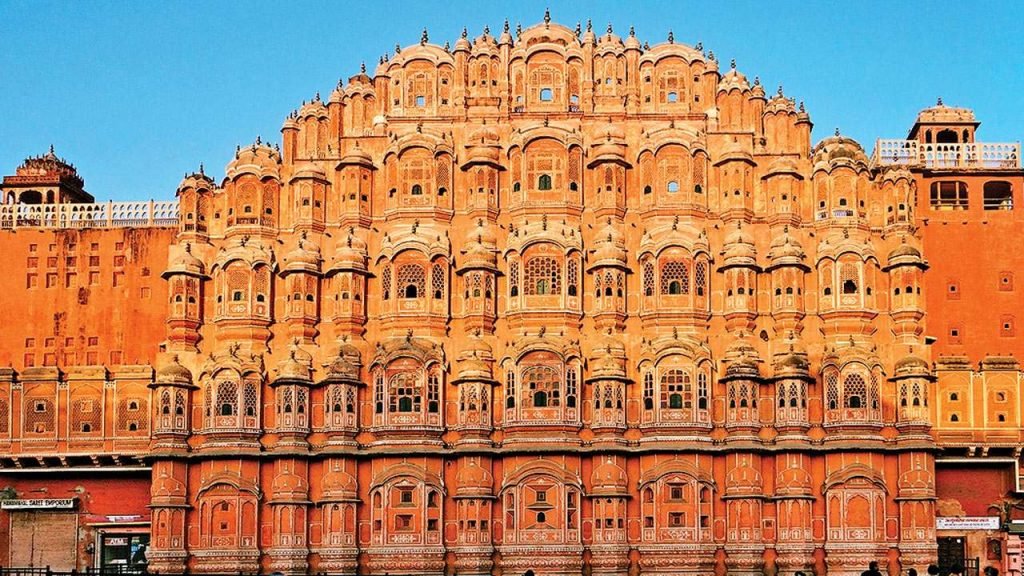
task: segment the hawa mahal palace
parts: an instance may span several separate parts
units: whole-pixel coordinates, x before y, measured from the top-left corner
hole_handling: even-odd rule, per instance
[[[858,574],[874,560],[891,576],[933,564],[1020,574],[1019,514],[1022,399],[1016,318],[1024,304],[1013,277],[1022,257],[998,241],[1022,234],[1020,143],[979,143],[973,111],[939,104],[921,111],[905,139],[878,140],[873,154],[838,132],[814,143],[806,107],[695,46],[668,40],[650,46],[633,35],[558,25],[546,16],[540,24],[433,45],[426,35],[286,115],[280,145],[259,141],[238,148],[220,180],[200,170],[183,178],[173,202],[96,203],[73,166],[53,153],[30,158],[0,185],[0,245],[9,267],[1,279],[6,320],[0,343],[0,564],[71,569],[148,566],[149,571],[568,576]]]

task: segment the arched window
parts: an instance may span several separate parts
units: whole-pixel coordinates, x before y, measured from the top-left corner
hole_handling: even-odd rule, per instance
[[[546,191],[552,189],[552,179],[550,175],[546,174],[543,174],[538,177],[538,185],[537,183],[538,190]]]
[[[667,192],[671,193],[675,193],[679,191],[679,183],[676,181],[668,181],[666,188]]]
[[[527,295],[538,295],[559,294],[561,290],[561,271],[558,261],[550,257],[534,257],[527,261],[525,267],[525,290]]]
[[[680,261],[668,261],[663,264],[661,270],[661,290],[662,294],[674,295],[689,294],[690,289],[689,284],[689,280],[688,263]]]
[[[524,394],[528,400],[527,405],[535,407],[557,407],[561,405],[561,384],[557,369],[550,366],[530,366],[523,370],[523,380]]]
[[[411,194],[417,196],[422,195],[423,193],[422,186],[418,184],[414,184],[411,188]]]
[[[238,388],[236,383],[232,381],[224,381],[219,383],[216,390],[217,408],[217,414],[221,416],[231,416],[236,415],[238,398]]]
[[[661,409],[687,409],[692,408],[692,387],[690,375],[682,370],[676,369],[671,369],[662,374],[660,382],[661,386]]]
[[[421,266],[413,264],[406,264],[399,267],[397,276],[400,296],[407,299],[413,298],[418,298],[425,292],[425,273]]]
[[[654,406],[654,378],[652,373],[648,371],[644,375],[643,386],[643,402],[645,410],[653,410]]]
[[[843,405],[847,408],[862,408],[867,407],[867,386],[863,377],[859,374],[851,374],[845,377],[843,384]]]

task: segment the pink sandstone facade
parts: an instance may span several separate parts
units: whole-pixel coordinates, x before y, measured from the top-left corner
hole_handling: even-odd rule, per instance
[[[74,497],[77,512],[2,510],[0,562],[100,567],[107,538],[146,538],[149,571],[508,575],[769,574],[858,574],[875,560],[891,575],[937,562],[944,537],[972,538],[960,562],[997,539],[1001,549],[982,564],[1012,571],[1020,549],[1015,535],[936,534],[936,515],[984,516],[1019,490],[1020,400],[1017,340],[975,340],[957,345],[943,332],[945,324],[982,322],[972,310],[948,310],[934,268],[972,283],[970,264],[944,254],[951,239],[934,228],[956,215],[924,192],[934,180],[1007,181],[1010,208],[1023,186],[1018,144],[969,156],[977,124],[948,128],[956,109],[940,106],[923,111],[907,141],[880,141],[874,157],[838,133],[812,145],[810,115],[779,89],[775,95],[698,47],[567,28],[547,19],[533,27],[435,45],[424,38],[287,115],[280,147],[259,141],[239,148],[219,182],[200,170],[181,181],[176,203],[94,204],[71,166],[52,154],[30,160],[3,184],[0,242],[11,263],[0,285],[24,304],[3,306],[13,328],[1,341],[0,480],[12,501]],[[929,147],[940,130],[952,130],[959,146],[938,169]],[[24,550],[31,521],[52,523],[49,546]],[[1011,274],[1009,294],[989,316],[1020,309]],[[985,477],[999,485],[968,493],[959,484]],[[1002,210],[1000,226],[1020,228],[1017,212]],[[934,196],[960,198],[943,183]],[[974,391],[1002,402],[980,405]],[[72,517],[75,538],[60,541]]]

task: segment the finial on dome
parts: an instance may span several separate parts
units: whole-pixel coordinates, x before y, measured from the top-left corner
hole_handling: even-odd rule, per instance
[[[201,162],[199,166],[199,174],[201,175],[205,175],[204,168],[204,164]]]
[[[650,48],[649,42],[645,41],[643,45],[643,49],[647,52]]]
[[[49,147],[49,154],[51,155],[55,155],[54,145],[51,143]],[[941,103],[941,98],[940,100],[940,105]]]
[[[574,31],[574,33],[577,38],[580,37],[581,33],[581,24],[578,20],[577,22]]]
[[[360,72],[361,74],[365,74],[366,72],[366,68],[365,61],[362,61],[360,65]]]
[[[446,40],[444,45],[443,48],[446,51],[444,52],[449,52],[450,50],[450,45],[449,41]]]
[[[395,51],[396,55],[401,53],[401,48],[399,44],[397,42],[395,45]]]
[[[503,32],[507,34],[510,30],[510,24],[508,19],[507,18],[504,20],[503,27]]]
[[[943,100],[941,96],[937,98],[937,106],[944,106]],[[52,151],[52,146],[51,148],[51,153]]]
[[[546,8],[545,11],[543,20],[546,26],[550,25],[551,19],[550,12],[549,8]]]
[[[736,69],[736,61],[734,57],[730,62],[730,68],[734,70]]]
[[[607,34],[611,35],[613,32],[613,27],[611,22],[609,22],[607,26],[607,31],[606,29]]]
[[[635,31],[634,26],[631,25],[629,29],[629,36],[635,38]]]
[[[586,31],[588,32],[592,32],[592,20],[589,18],[588,17]]]
[[[427,43],[429,39],[428,34],[428,29],[424,26],[421,36],[420,44],[423,45]]]
[[[836,126],[834,133],[835,136],[838,137],[840,136],[840,129],[837,127]]]
[[[698,41],[696,45],[695,46],[695,50],[700,51],[704,50],[703,49],[703,46],[701,41]]]
[[[668,43],[670,44],[674,44],[674,34],[672,30],[669,30],[668,35]]]
[[[804,101],[800,101],[799,106],[799,111],[802,113],[806,112],[805,105]]]
[[[522,33],[522,24],[517,22],[516,29],[516,33],[517,37],[521,37]]]
[[[490,34],[490,32],[489,25],[485,25],[483,29],[483,35],[485,36],[489,36]]]
[[[468,37],[468,31],[466,27],[463,27],[461,35],[462,36],[460,37],[464,39]]]
[[[781,97],[782,95],[783,97],[783,88],[782,84],[779,84],[777,90],[777,95]]]
[[[760,84],[760,80],[758,75],[756,75],[754,80],[754,84],[755,86],[759,86]]]
[[[261,145],[261,136],[257,135],[255,142],[256,145]]]
[[[717,62],[717,60],[713,51],[714,50],[710,50],[708,56],[711,61],[716,62]]]
[[[190,242],[186,242],[185,247],[185,251],[187,254],[191,254],[191,244]]]
[[[320,94],[318,90],[315,94],[315,98],[313,99],[317,102],[320,102],[321,100]]]

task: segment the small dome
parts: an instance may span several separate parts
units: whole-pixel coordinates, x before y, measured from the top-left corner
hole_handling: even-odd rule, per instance
[[[749,91],[750,87],[745,76],[737,71],[734,62],[729,72],[723,75],[718,85],[718,92],[729,92],[733,90]]]
[[[177,355],[172,357],[171,362],[158,369],[156,376],[156,383],[159,384],[173,385],[190,386],[192,382],[192,376],[190,371],[180,363]]]
[[[977,122],[973,110],[967,108],[946,106],[940,99],[935,106],[923,109],[917,116],[917,123],[924,124],[935,123],[948,124],[953,123],[957,124],[961,123],[976,124]]]
[[[722,253],[724,267],[740,266],[757,267],[757,255],[753,239],[744,229],[741,221],[737,221],[737,228],[727,235]]]
[[[639,50],[643,47],[641,43],[636,36],[633,28],[631,25],[630,29],[629,34],[624,42],[624,48],[627,50]]]
[[[493,377],[492,365],[494,361],[493,351],[490,345],[477,333],[470,338],[467,347],[458,355],[458,381],[465,381],[469,380],[478,381],[491,381]]]
[[[802,261],[806,258],[806,254],[799,241],[789,234],[787,226],[781,235],[776,236],[773,240],[770,247],[768,255],[772,267],[787,266],[805,266]]]
[[[461,496],[488,496],[492,495],[494,481],[493,476],[485,467],[479,465],[476,458],[468,458],[465,465],[461,467],[456,478],[457,486],[456,495]]]
[[[902,358],[895,363],[894,370],[895,377],[929,377],[931,374],[931,365],[924,359],[913,355],[909,355]]]
[[[306,161],[299,164],[295,167],[292,179],[304,178],[324,180],[327,178],[322,168],[313,162]]]
[[[247,147],[241,147],[236,152],[235,158],[227,165],[226,172],[227,179],[234,179],[243,174],[252,174],[261,179],[267,177],[280,178],[281,155],[278,151],[263,143],[258,137],[256,142]]]
[[[727,366],[725,373],[726,377],[732,378],[755,379],[760,378],[759,369],[760,359],[756,350],[746,338],[744,334],[740,334],[727,349],[724,356]]]
[[[765,109],[766,114],[772,113],[779,114],[792,114],[796,113],[796,104],[793,99],[785,97],[782,90],[782,86],[779,86],[777,93],[771,98],[767,102]]]
[[[283,272],[303,272],[318,273],[320,269],[321,258],[319,245],[307,239],[304,232],[298,242],[295,249],[285,255],[283,259]]]
[[[201,278],[206,278],[205,267],[202,261],[191,253],[191,244],[186,242],[184,251],[179,256],[173,260],[167,270],[163,272],[162,277],[166,279],[174,275],[186,275]]]
[[[322,482],[322,501],[359,501],[358,490],[358,484],[355,477],[343,470],[339,464],[335,463],[323,477]]]
[[[344,155],[339,162],[339,166],[354,165],[372,169],[374,168],[373,160],[369,153],[360,148],[357,141],[355,146]]]
[[[276,382],[283,381],[293,381],[310,382],[311,380],[309,365],[300,361],[297,347],[293,347],[288,357],[278,364]]]
[[[473,269],[480,269],[497,270],[497,257],[496,236],[491,226],[486,225],[483,219],[477,219],[477,225],[468,231],[464,252],[464,258],[460,266],[460,270]]]
[[[354,227],[350,227],[346,235],[339,237],[335,252],[334,258],[329,269],[331,271],[338,271],[353,270],[363,272],[367,271],[367,263],[368,257],[367,244],[356,231]]]
[[[188,189],[197,190],[212,190],[216,189],[216,185],[212,178],[203,173],[203,169],[201,166],[199,172],[190,174],[184,177],[177,189],[178,196],[184,191]]]
[[[606,457],[601,463],[594,467],[592,475],[592,493],[596,496],[623,496],[628,495],[628,478],[626,472],[622,467],[615,463],[614,459],[610,457]]]
[[[812,157],[815,165],[821,163],[829,165],[838,163],[867,165],[868,160],[862,146],[854,140],[840,135],[837,130],[834,136],[823,139],[813,150]]]
[[[304,500],[308,498],[308,485],[306,479],[290,470],[285,470],[278,473],[272,482],[270,500],[272,501]]]
[[[595,235],[594,240],[596,246],[591,261],[590,269],[609,266],[622,268],[627,266],[627,251],[622,233],[611,218],[608,218],[604,227]]]
[[[592,378],[599,379],[626,379],[626,353],[623,344],[613,336],[607,335],[599,345],[595,346],[591,353],[590,362]]]
[[[911,243],[907,243],[907,237],[903,236],[900,244],[888,254],[888,264],[886,269],[901,265],[920,266],[924,265],[921,252],[918,248]]]
[[[326,368],[326,380],[333,381],[338,381],[359,382],[361,365],[361,352],[352,344],[346,341],[341,344],[338,353]]]

